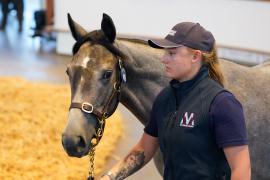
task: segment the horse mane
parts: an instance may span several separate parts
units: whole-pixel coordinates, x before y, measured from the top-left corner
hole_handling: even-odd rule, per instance
[[[158,79],[161,81],[168,78],[161,78],[161,77],[163,73],[163,66],[160,60],[163,54],[164,49],[157,49],[150,47],[146,41],[142,39],[126,37],[117,37],[116,44],[116,45],[123,54],[125,54],[127,59],[128,59],[128,63],[127,64],[124,58],[123,62],[126,68],[130,71],[136,71],[132,73],[135,73],[142,78],[147,79]],[[132,64],[132,67],[127,67]]]
[[[164,49],[156,49],[149,46],[146,40],[140,38],[128,37],[117,37],[116,45],[120,51],[131,58],[131,61],[133,58],[138,59],[144,59],[141,61],[137,61],[137,64],[141,62],[142,63],[144,63],[141,65],[145,65],[147,64],[146,61],[148,61],[148,66],[150,62],[153,66],[153,62],[154,64],[156,63],[161,64],[160,59],[163,54]]]
[[[118,40],[122,41],[126,41],[134,43],[136,43],[144,45],[148,45],[147,41],[143,39],[132,38],[131,36],[131,38],[127,37],[117,37]]]

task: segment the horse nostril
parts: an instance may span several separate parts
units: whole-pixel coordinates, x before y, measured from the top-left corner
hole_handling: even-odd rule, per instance
[[[83,136],[65,135],[63,135],[62,138],[62,143],[64,148],[68,154],[68,155],[78,157],[82,157],[82,155],[84,155],[86,147],[86,142]]]
[[[87,147],[86,146],[86,144],[84,140],[81,136],[79,136],[79,140],[78,147],[83,148]]]

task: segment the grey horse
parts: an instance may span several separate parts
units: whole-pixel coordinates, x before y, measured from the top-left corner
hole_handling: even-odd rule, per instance
[[[71,87],[71,102],[77,102],[81,103],[85,102],[90,104],[90,109],[99,112],[106,111],[106,115],[109,116],[114,112],[119,102],[132,112],[143,125],[146,125],[149,119],[152,104],[155,98],[162,88],[168,85],[169,80],[163,74],[163,68],[160,59],[164,51],[155,49],[149,47],[145,41],[123,38],[116,38],[116,31],[112,19],[104,13],[100,30],[95,30],[89,33],[77,23],[68,15],[69,26],[76,43],[73,48],[73,57],[67,69]],[[225,86],[229,91],[233,92],[243,105],[248,132],[252,166],[252,179],[265,180],[270,178],[270,146],[268,142],[270,135],[270,63],[266,63],[255,67],[247,67],[239,65],[235,63],[220,59],[221,67],[225,77]],[[85,113],[82,109],[70,107],[67,125],[62,136],[62,143],[65,150],[70,156],[81,157],[87,155],[91,147],[91,141],[95,134],[98,120],[98,113]],[[161,175],[163,171],[163,164],[161,152],[157,151],[154,158],[155,164]],[[114,93],[117,82],[119,85],[118,93]],[[124,82],[125,77],[124,68],[126,72],[126,83]],[[118,65],[121,60],[122,64]]]

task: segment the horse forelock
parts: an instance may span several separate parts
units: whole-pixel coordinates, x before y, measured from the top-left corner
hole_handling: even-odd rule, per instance
[[[96,30],[87,34],[80,39],[74,44],[72,52],[73,52],[73,55],[76,54],[82,45],[87,42],[90,42],[102,45],[104,47],[108,50],[115,56],[117,56],[123,58],[125,57],[123,53],[116,47],[111,43],[109,41],[105,36],[102,30]]]

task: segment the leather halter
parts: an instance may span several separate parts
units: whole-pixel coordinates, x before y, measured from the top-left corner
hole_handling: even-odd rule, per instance
[[[90,163],[89,174],[88,180],[94,180],[94,163],[95,147],[100,141],[103,135],[106,120],[110,115],[112,115],[107,112],[109,106],[115,97],[119,98],[116,106],[117,106],[119,102],[120,90],[122,82],[122,81],[126,82],[126,73],[122,63],[122,61],[120,57],[125,57],[120,50],[107,41],[106,38],[98,38],[92,37],[91,33],[89,33],[80,39],[76,42],[73,48],[73,54],[75,54],[83,43],[90,41],[102,45],[110,51],[114,56],[119,57],[118,62],[118,74],[116,82],[114,83],[113,90],[107,102],[103,108],[102,111],[97,110],[90,102],[72,102],[69,109],[76,108],[80,109],[85,113],[90,114],[94,114],[97,118],[98,121],[97,126],[95,129],[95,134],[91,141],[92,146],[90,151],[89,152]],[[99,31],[95,31],[94,33],[98,34],[103,32]],[[116,108],[115,106],[114,111]]]
[[[97,117],[98,121],[97,127],[96,130],[94,137],[97,140],[94,142],[91,141],[91,142],[93,146],[96,146],[99,142],[103,135],[104,130],[105,126],[105,119],[107,119],[110,115],[107,111],[109,106],[114,98],[120,95],[120,91],[122,82],[122,76],[121,72],[122,72],[124,68],[123,67],[122,60],[120,59],[118,59],[118,65],[119,71],[116,82],[115,82],[113,87],[113,91],[104,107],[103,107],[102,111],[97,110],[91,103],[87,102],[81,102],[83,103],[77,102],[72,102],[69,108],[69,110],[73,108],[81,109],[84,113],[90,114],[94,114]],[[119,99],[117,103],[118,105],[119,101]]]

